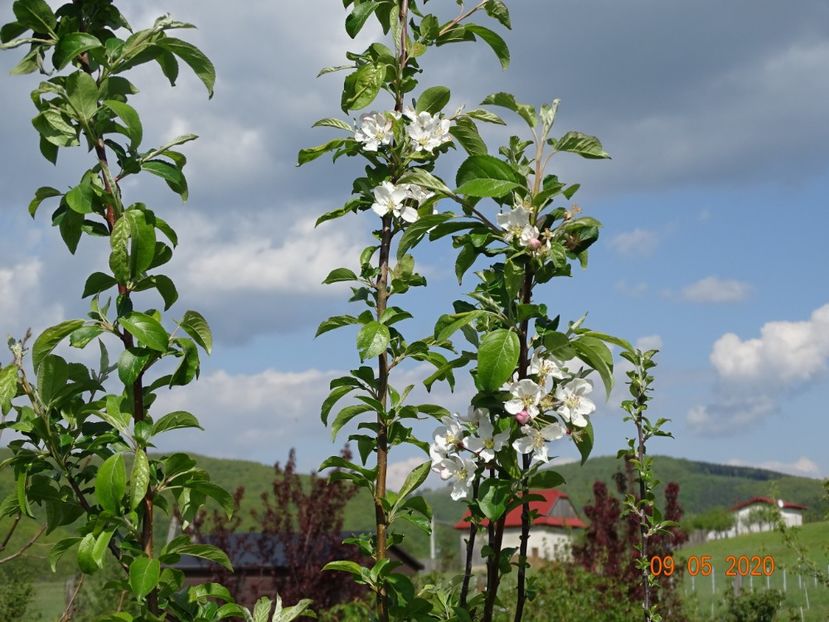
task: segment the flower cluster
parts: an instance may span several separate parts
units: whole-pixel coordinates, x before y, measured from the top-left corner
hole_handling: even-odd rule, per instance
[[[415,222],[418,218],[418,210],[410,204],[412,200],[419,205],[435,195],[416,184],[403,184],[397,185],[385,180],[381,185],[373,189],[374,201],[371,209],[381,217],[391,213],[395,216],[409,223]]]
[[[520,198],[516,198],[515,203],[512,210],[506,213],[499,213],[496,217],[498,225],[505,231],[503,238],[508,243],[516,242],[521,246],[538,255],[544,254],[550,250],[549,238],[546,232],[542,234],[536,226],[532,224],[531,219],[532,212],[530,207],[522,202]]]
[[[509,442],[510,431],[496,432],[488,409],[470,407],[468,414],[464,417],[457,414],[442,419],[443,426],[437,428],[433,435],[433,442],[430,446],[430,456],[432,460],[432,469],[437,472],[444,481],[452,479],[451,499],[458,500],[468,497],[478,468],[494,459],[496,454]]]
[[[587,396],[592,390],[592,382],[578,377],[567,380],[571,375],[562,362],[536,351],[531,360],[528,371],[533,378],[514,379],[503,386],[502,390],[509,392],[509,398],[504,405],[505,411],[514,417],[522,434],[512,445],[521,454],[532,454],[532,463],[548,461],[547,442],[561,438],[567,434],[568,426],[580,428],[588,425],[587,416],[595,410],[595,405]],[[544,415],[545,423],[540,423],[539,415]]]

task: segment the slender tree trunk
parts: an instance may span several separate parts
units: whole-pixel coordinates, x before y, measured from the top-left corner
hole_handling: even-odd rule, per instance
[[[470,528],[469,537],[467,541],[465,566],[464,567],[464,575],[459,600],[459,604],[462,609],[466,608],[467,601],[472,571],[472,562],[477,531],[477,526],[474,522],[470,522]],[[478,496],[480,477],[476,476],[473,485],[473,491],[472,498],[476,499]]]
[[[651,604],[651,592],[648,574],[648,565],[642,568],[643,602],[644,613],[643,618],[644,622],[650,622],[651,618],[650,614]],[[642,429],[641,414],[642,414],[640,409],[635,420],[637,429],[638,439],[637,455],[640,465],[644,464],[646,453],[644,434]],[[648,560],[649,556],[649,540],[647,532],[647,527],[644,515],[640,514],[644,511],[640,505],[639,512],[639,516],[642,552],[643,559]],[[646,496],[646,484],[640,475],[639,480],[639,499],[640,501]]]

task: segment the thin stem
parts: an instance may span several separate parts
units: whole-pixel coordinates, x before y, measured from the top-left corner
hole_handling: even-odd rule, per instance
[[[640,472],[639,481],[640,507],[639,512],[642,555],[643,560],[648,560],[649,539],[645,513],[641,503],[646,496],[646,483]],[[636,426],[638,439],[637,454],[640,470],[644,468],[646,452],[645,438],[642,423],[642,411],[644,392],[639,398],[634,422]],[[643,594],[644,622],[651,622],[651,588],[649,578],[649,567],[643,564],[642,573]]]
[[[489,526],[490,530],[490,545],[492,549],[491,557],[488,560],[487,584],[483,617],[483,622],[492,622],[494,614],[494,608],[497,597],[498,586],[500,582],[500,559],[505,522],[506,516],[504,515],[495,523],[494,530],[491,521]]]
[[[464,575],[460,594],[459,605],[461,609],[466,609],[469,588],[472,572],[472,561],[474,553],[474,548],[478,526],[474,521],[470,520],[470,528],[469,537],[467,541],[465,566],[464,569]],[[477,500],[479,491],[480,477],[478,474],[473,481],[472,498]]]
[[[485,6],[488,0],[481,0],[477,5],[468,11],[460,14],[441,29],[438,36],[441,36],[445,34],[460,22],[466,19]]]
[[[43,526],[38,530],[36,534],[15,553],[4,558],[0,558],[0,565],[7,563],[19,557],[35,544],[45,531],[47,527]]]
[[[0,545],[0,551],[4,551],[20,523],[21,518],[21,514],[17,514],[7,534]]]
[[[75,602],[82,586],[84,582],[85,575],[81,574],[73,593],[59,621],[60,622],[70,622],[72,618]]]

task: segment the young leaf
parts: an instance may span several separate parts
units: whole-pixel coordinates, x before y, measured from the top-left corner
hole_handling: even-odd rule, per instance
[[[520,344],[518,336],[512,331],[505,329],[498,329],[485,335],[481,342],[478,352],[478,365],[476,379],[476,384],[479,389],[486,391],[497,391],[513,374],[517,365],[520,351]]]
[[[210,98],[213,98],[216,77],[215,68],[213,64],[201,50],[189,43],[179,39],[171,37],[164,37],[158,41],[159,47],[177,56],[189,66],[206,87]]]
[[[130,509],[134,510],[141,504],[148,489],[150,478],[150,467],[147,455],[140,447],[136,452],[130,479]]]
[[[426,89],[417,100],[415,110],[417,113],[424,112],[435,115],[441,111],[449,101],[451,96],[449,88],[437,86]]]
[[[378,356],[386,350],[390,340],[390,332],[388,327],[376,321],[371,321],[362,327],[357,336],[357,346],[361,359],[364,360]]]
[[[138,557],[130,564],[129,571],[129,584],[134,594],[140,598],[144,598],[154,590],[158,584],[160,576],[161,569],[159,560],[145,557]]]
[[[154,318],[148,315],[138,312],[131,312],[130,314],[119,319],[119,324],[143,345],[153,350],[160,352],[166,352],[169,345],[169,335],[162,325]]]
[[[99,466],[95,482],[95,491],[98,502],[102,508],[116,515],[120,514],[120,509],[123,497],[126,491],[126,469],[123,456],[119,454],[113,454]]]
[[[556,142],[555,147],[557,151],[574,153],[588,159],[608,159],[611,157],[604,150],[598,138],[578,132],[567,132],[567,133]]]
[[[200,313],[189,309],[184,315],[181,322],[179,324],[184,331],[200,346],[204,349],[207,354],[210,354],[212,350],[212,333],[206,320]]]

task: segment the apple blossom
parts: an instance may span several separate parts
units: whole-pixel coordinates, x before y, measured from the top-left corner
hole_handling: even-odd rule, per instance
[[[556,389],[555,397],[560,403],[557,412],[562,419],[577,427],[585,427],[588,423],[586,416],[595,411],[595,404],[587,396],[593,389],[591,382],[581,378],[577,378]]]
[[[377,152],[380,145],[390,145],[393,138],[393,132],[392,123],[387,117],[385,113],[379,112],[372,112],[360,116],[360,126],[355,132],[354,139],[363,144],[363,149],[368,152]]]
[[[416,151],[427,151],[431,153],[441,145],[452,140],[450,133],[451,122],[447,119],[441,119],[438,115],[433,116],[427,112],[416,113],[412,108],[405,108],[404,115],[412,122],[405,127],[407,135],[414,145]]]
[[[508,442],[510,434],[508,430],[494,434],[494,430],[493,425],[488,418],[482,418],[479,423],[477,435],[468,437],[464,441],[464,446],[486,462],[493,460],[497,452]]]
[[[525,454],[532,453],[532,459],[531,464],[537,462],[546,463],[549,459],[547,442],[556,440],[562,438],[566,433],[564,426],[556,422],[539,429],[529,425],[525,425],[521,429],[523,436],[516,439],[513,444],[514,449],[521,454]]]
[[[444,481],[452,479],[452,489],[450,495],[452,499],[456,501],[468,497],[474,479],[477,466],[475,461],[465,457],[455,456],[451,456],[438,464],[437,468],[433,467]]]
[[[404,204],[404,201],[410,198],[409,192],[402,186],[396,186],[390,182],[385,181],[379,186],[374,188],[373,192],[375,201],[372,206],[372,210],[381,217],[391,213],[409,223],[415,222],[418,218],[418,212],[412,207]]]
[[[568,375],[562,363],[553,357],[544,357],[539,351],[535,351],[530,362],[528,370],[530,374],[537,376],[539,385],[544,388],[554,380],[563,380]]]
[[[531,419],[536,417],[539,413],[538,405],[543,395],[543,393],[539,385],[530,379],[525,378],[514,384],[511,389],[512,398],[505,403],[505,410],[509,413],[514,415],[525,410]]]

